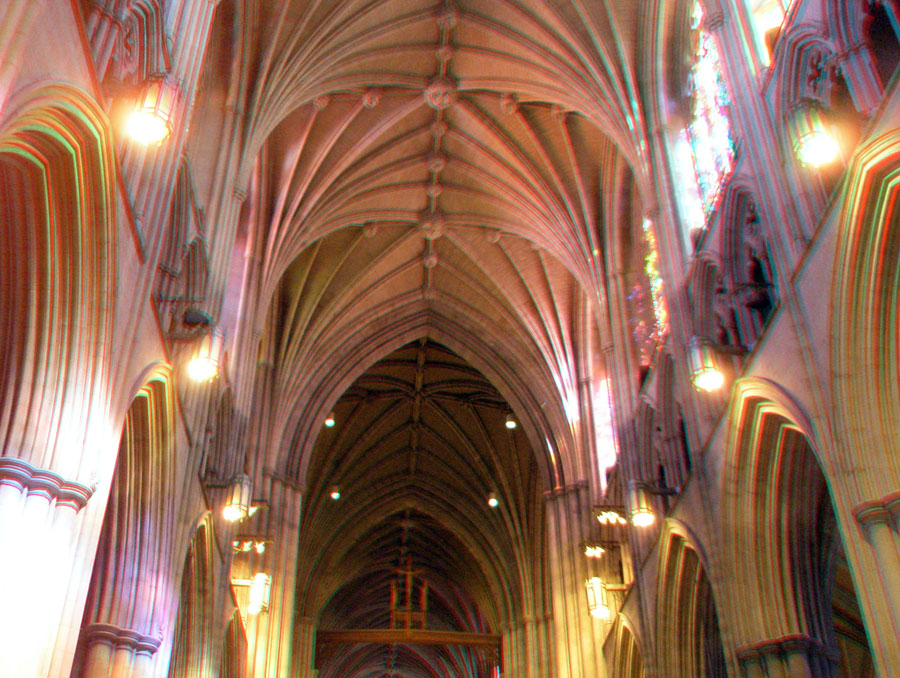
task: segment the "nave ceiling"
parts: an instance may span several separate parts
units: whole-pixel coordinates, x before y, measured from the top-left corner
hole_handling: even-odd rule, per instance
[[[306,491],[297,592],[309,586],[302,615],[324,614],[337,627],[348,600],[375,610],[387,566],[397,567],[400,541],[411,538],[426,570],[475,609],[480,623],[493,627],[542,607],[540,585],[541,495],[592,473],[582,450],[593,437],[585,380],[605,377],[603,351],[612,340],[606,322],[606,257],[628,271],[627,230],[642,211],[641,187],[648,165],[634,74],[640,20],[632,2],[436,0],[256,3],[224,1],[219,7],[195,116],[208,122],[189,143],[200,196],[223,190],[212,169],[230,161],[237,193],[245,195],[236,236],[236,260],[246,261],[236,338],[236,372],[269,366],[262,464],[294,478]],[[241,157],[223,160],[217,141],[234,123]],[[446,532],[463,548],[458,556],[441,547]],[[513,434],[502,426],[507,411],[522,424]],[[499,509],[487,508],[486,495],[493,490],[502,496]],[[434,390],[422,402],[416,373]],[[322,420],[333,409],[338,425],[324,430]],[[342,487],[340,502],[328,500],[328,487]],[[372,617],[355,622],[376,626],[381,620]],[[321,550],[321,561],[302,556]]]

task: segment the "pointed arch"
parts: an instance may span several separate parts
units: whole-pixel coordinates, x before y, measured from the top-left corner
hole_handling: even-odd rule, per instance
[[[610,635],[613,639],[612,655],[609,659],[610,665],[609,672],[610,678],[644,678],[645,674],[641,649],[629,619],[620,613],[616,619],[614,628]]]
[[[656,636],[658,657],[657,666],[668,676],[675,678],[725,678],[727,673],[717,610],[713,590],[702,553],[696,549],[688,531],[675,521],[667,520],[663,527],[659,552],[659,576],[657,582]]]
[[[744,641],[774,640],[783,645],[783,639],[796,638],[801,640],[797,650],[813,675],[829,675],[833,663],[844,657],[850,635],[865,636],[857,630],[850,634],[847,628],[862,629],[853,584],[847,585],[848,576],[837,577],[840,562],[847,571],[829,484],[823,471],[812,428],[802,409],[774,384],[760,380],[745,380],[737,385],[733,415],[734,430],[726,450],[726,466],[723,474],[722,505],[724,524],[738,527],[723,534],[723,552],[729,568],[743,567],[742,583],[732,582],[734,599],[769,600],[764,614],[760,606],[743,606],[756,614],[742,614],[740,631]],[[864,652],[853,660],[860,669],[868,656],[868,647],[863,639]],[[843,616],[841,628],[834,621]]]
[[[78,476],[80,467],[91,460],[79,454],[88,444],[90,419],[107,411],[108,350],[114,311],[109,301],[115,288],[116,172],[108,121],[98,105],[84,92],[62,85],[40,89],[23,98],[0,130],[0,242],[0,331],[4,337],[2,363],[8,367],[0,377],[0,440],[4,453],[71,477]]]
[[[900,133],[894,130],[875,139],[857,155],[854,166],[848,175],[857,178],[848,188],[840,239],[835,264],[832,326],[832,370],[835,377],[836,426],[847,434],[844,455],[854,455],[846,460],[860,470],[859,488],[867,496],[880,496],[894,490],[900,483],[900,474],[892,454],[900,444],[900,359],[896,313],[900,299],[900,282],[896,274],[900,264],[900,229],[898,211],[900,204]],[[880,407],[869,407],[872,402],[880,403]]]
[[[211,622],[214,617],[213,583],[214,571],[213,555],[215,551],[212,518],[207,512],[190,540],[182,572],[177,617],[168,674],[169,678],[200,678],[209,667],[213,641]]]
[[[175,482],[176,478],[175,442],[175,416],[176,406],[173,369],[168,363],[150,367],[148,376],[133,400],[124,420],[117,460],[84,614],[74,676],[87,675],[85,667],[96,667],[109,652],[108,645],[126,647],[133,665],[146,662],[159,646],[158,630],[166,619],[169,591],[165,584],[173,579],[171,554],[176,530]]]

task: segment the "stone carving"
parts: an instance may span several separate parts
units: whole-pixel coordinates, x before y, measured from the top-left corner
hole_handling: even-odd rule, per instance
[[[456,103],[458,95],[455,81],[446,77],[440,77],[432,80],[424,92],[424,96],[427,103],[430,107],[436,110],[444,110]]]
[[[420,230],[425,238],[429,240],[437,239],[443,235],[446,225],[443,213],[438,210],[435,210],[423,215],[420,221]]]

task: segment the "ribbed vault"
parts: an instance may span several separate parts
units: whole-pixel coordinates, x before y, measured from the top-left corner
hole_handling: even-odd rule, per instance
[[[388,577],[406,554],[429,578],[439,599],[434,624],[476,631],[546,616],[542,492],[584,483],[592,473],[594,385],[606,377],[602,350],[609,345],[606,285],[610,239],[637,208],[654,202],[641,186],[649,173],[634,74],[640,16],[633,4],[571,0],[301,0],[281,3],[223,0],[218,14],[244,32],[213,37],[208,59],[222,80],[208,79],[209,120],[232,117],[241,139],[233,189],[243,202],[236,235],[248,258],[231,269],[244,271],[234,373],[256,377],[259,467],[285,476],[304,490],[295,613],[326,628],[383,622]],[[465,656],[397,649],[398,675],[475,675]],[[322,675],[368,676],[391,670],[382,647],[344,653]],[[196,148],[213,147],[227,123],[198,132]],[[326,430],[321,423],[333,409],[338,426]],[[503,426],[512,411],[520,425],[513,433]],[[335,483],[342,489],[340,502],[327,496]],[[496,510],[486,504],[491,490],[500,498]]]
[[[307,502],[301,526],[297,587],[299,615],[317,619],[318,628],[389,628],[390,582],[409,559],[418,581],[427,581],[430,588],[427,621],[429,629],[492,633],[540,605],[542,573],[542,492],[532,451],[520,427],[510,431],[504,424],[511,411],[496,389],[480,373],[443,345],[423,338],[398,349],[366,370],[339,399],[334,411],[336,426],[324,430],[315,444],[309,471]],[[335,653],[324,650],[319,663],[324,675],[382,675],[393,664],[399,675],[474,676],[486,660],[480,653],[456,648],[394,648],[372,645]],[[492,491],[500,503],[493,509],[486,501]],[[334,485],[340,487],[340,500],[329,497]]]

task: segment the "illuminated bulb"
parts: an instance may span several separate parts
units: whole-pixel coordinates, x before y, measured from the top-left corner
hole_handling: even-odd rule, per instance
[[[604,525],[625,524],[626,522],[625,518],[619,513],[613,510],[603,510],[598,512],[596,517],[600,523]]]
[[[605,553],[605,549],[600,546],[596,545],[585,545],[585,556],[591,558],[600,558]]]
[[[326,418],[324,422],[325,426],[330,428],[335,426],[335,421],[334,414],[332,411]]]
[[[725,380],[724,375],[719,368],[716,355],[709,341],[702,337],[695,336],[690,339],[688,357],[691,374],[691,381],[696,389],[708,392],[721,388]]]
[[[840,149],[836,140],[831,133],[827,113],[818,101],[807,99],[800,101],[795,105],[788,122],[794,151],[800,161],[806,165],[816,167],[832,162],[837,159],[840,153]]]
[[[798,157],[803,164],[816,167],[828,164],[836,160],[839,154],[839,146],[831,134],[824,130],[817,130],[810,133],[798,140],[797,147]]]
[[[265,550],[265,542],[263,541],[258,541],[255,545],[255,549],[258,554],[263,554]]]
[[[632,513],[632,524],[638,527],[650,527],[655,521],[655,516],[652,510],[642,509]]]
[[[505,425],[507,429],[512,430],[517,427],[517,423],[511,414],[507,414],[505,421]]]
[[[340,488],[336,485],[331,487],[330,494],[330,498],[335,501],[339,500],[341,496]]]
[[[175,107],[178,96],[178,86],[176,81],[172,76],[164,74],[157,74],[150,77],[145,83],[140,97],[126,125],[126,131],[134,140],[146,145],[163,142],[171,133]]]
[[[586,581],[586,585],[589,610],[591,615],[599,619],[604,620],[610,618],[610,610],[607,601],[607,593],[602,581],[599,577],[592,577]]]
[[[710,392],[721,388],[724,383],[724,376],[721,371],[712,367],[708,367],[694,373],[693,378],[693,382],[696,388],[705,391]]]
[[[191,379],[197,382],[204,382],[214,378],[217,374],[217,370],[216,365],[212,362],[208,356],[202,356],[192,359],[188,365],[188,374]]]
[[[499,504],[498,498],[494,492],[490,492],[488,496],[488,505],[492,508],[496,508]]]
[[[250,499],[252,488],[252,480],[245,474],[240,474],[232,480],[227,499],[223,511],[223,516],[226,521],[231,522],[235,522],[244,519],[249,515]]]
[[[231,522],[235,522],[242,519],[244,517],[244,513],[239,506],[231,505],[226,505],[223,509],[223,516],[226,521]]]
[[[213,328],[199,339],[192,354],[192,358],[187,367],[188,374],[191,379],[198,382],[205,382],[217,376],[219,367],[224,351],[224,334],[222,330]]]
[[[130,137],[140,143],[147,145],[161,142],[169,135],[170,131],[166,122],[158,116],[142,110],[139,110],[132,113],[127,124],[127,131]]]
[[[253,615],[258,614],[268,609],[271,583],[271,577],[263,573],[257,573],[251,581],[249,598],[248,613]]]

